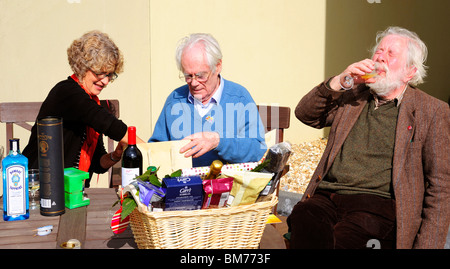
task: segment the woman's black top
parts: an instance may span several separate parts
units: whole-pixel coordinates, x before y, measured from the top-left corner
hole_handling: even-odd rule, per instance
[[[116,141],[122,140],[127,131],[127,125],[110,113],[108,108],[98,105],[72,78],[68,77],[68,79],[60,82],[54,86],[43,103],[36,120],[42,118],[50,116],[55,117],[60,117],[63,119],[64,163],[64,168],[73,167],[78,167],[79,158],[82,145],[86,135],[86,126],[90,126],[100,134],[89,172],[104,173],[107,169],[102,168],[100,164],[100,159],[106,152],[103,142],[103,134]],[[27,146],[24,148],[23,153],[29,160],[29,168],[38,168],[38,151],[37,124],[35,123],[31,131],[31,135]]]

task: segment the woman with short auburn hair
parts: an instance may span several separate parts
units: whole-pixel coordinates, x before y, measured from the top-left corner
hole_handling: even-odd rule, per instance
[[[108,35],[99,31],[90,31],[74,41],[67,50],[69,64],[74,73],[66,79],[56,84],[51,90],[42,105],[36,120],[46,117],[59,117],[63,119],[64,168],[73,167],[91,173],[104,173],[113,165],[121,159],[123,150],[127,143],[127,125],[113,115],[107,107],[101,105],[98,96],[106,87],[110,83],[114,81],[123,70],[123,55]],[[37,124],[34,124],[28,144],[22,152],[29,160],[29,168],[38,168]],[[113,152],[107,153],[103,144],[103,134],[116,141],[120,141]],[[85,183],[85,187],[89,187],[90,178]]]

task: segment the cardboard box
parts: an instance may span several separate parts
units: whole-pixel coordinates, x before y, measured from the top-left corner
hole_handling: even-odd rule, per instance
[[[73,168],[64,168],[64,188],[65,206],[70,209],[85,206],[90,204],[89,198],[84,197],[84,181],[89,177],[89,173]]]
[[[183,177],[165,178],[163,180],[163,185],[167,190],[165,198],[165,211],[184,210],[194,210],[201,209],[202,205],[202,197],[203,193],[202,180],[199,176],[191,176],[185,177],[181,176]]]

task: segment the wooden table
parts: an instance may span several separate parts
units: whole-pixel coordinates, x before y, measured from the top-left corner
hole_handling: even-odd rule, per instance
[[[0,224],[0,249],[51,249],[60,248],[61,244],[71,239],[76,239],[80,241],[82,249],[132,249],[137,247],[130,227],[123,233],[115,235],[110,228],[111,216],[119,209],[119,205],[112,206],[117,199],[116,189],[112,188],[89,188],[84,190],[90,199],[90,205],[73,209],[67,209],[64,215],[53,217],[48,217],[40,215],[39,209],[35,210],[30,210],[30,218],[27,220],[5,222],[1,217]],[[268,249],[285,248],[284,240],[274,226],[269,224],[266,228],[261,241],[261,249]],[[49,235],[43,236],[37,236],[35,229],[49,225],[53,225],[54,229]]]
[[[90,205],[73,209],[66,208],[66,212],[62,216],[48,217],[40,215],[39,209],[35,210],[30,210],[30,218],[27,220],[6,222],[0,219],[0,248],[7,249],[20,249],[24,248],[35,249],[49,249],[60,248],[61,244],[71,239],[78,239],[81,243],[81,248],[92,249],[137,248],[130,228],[123,233],[116,236],[110,228],[111,216],[119,209],[119,205],[112,206],[117,199],[116,190],[112,188],[89,188],[84,191],[90,199]],[[51,234],[44,236],[36,236],[36,231],[32,231],[45,225],[53,225],[54,228]]]

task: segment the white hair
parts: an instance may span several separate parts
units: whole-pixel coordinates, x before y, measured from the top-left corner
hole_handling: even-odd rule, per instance
[[[216,66],[222,58],[222,53],[219,44],[215,38],[209,34],[199,33],[195,33],[185,37],[180,40],[176,50],[176,58],[177,68],[182,72],[181,59],[182,55],[185,49],[189,48],[198,43],[202,43],[204,46],[204,50],[210,70],[214,73],[216,70]]]
[[[427,75],[427,67],[425,64],[427,58],[428,52],[427,46],[425,44],[418,36],[417,34],[404,28],[393,26],[388,28],[384,31],[377,34],[376,40],[376,44],[372,50],[373,56],[377,49],[383,38],[389,35],[395,35],[407,38],[408,39],[407,64],[416,68],[416,72],[412,79],[409,81],[409,85],[416,86],[424,82],[424,80]]]

